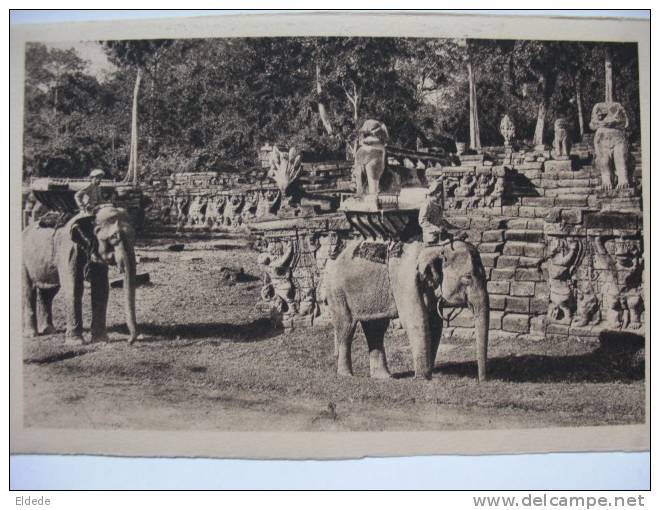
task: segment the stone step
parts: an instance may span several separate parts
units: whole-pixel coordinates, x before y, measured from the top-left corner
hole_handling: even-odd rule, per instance
[[[509,241],[504,244],[502,252],[505,255],[513,255],[531,257],[543,257],[545,253],[545,243],[541,242],[537,243],[533,242]]]
[[[587,196],[593,192],[593,188],[589,187],[566,187],[568,188],[563,188],[545,189],[545,196],[555,196],[578,195]]]
[[[505,239],[507,231],[516,230],[514,231],[521,230],[542,231],[544,226],[544,219],[519,218],[521,217],[508,220],[507,225],[508,229],[505,233]]]
[[[505,239],[508,241],[518,241],[534,243],[542,243],[544,240],[544,234],[543,230],[536,230],[510,229],[505,232]]]

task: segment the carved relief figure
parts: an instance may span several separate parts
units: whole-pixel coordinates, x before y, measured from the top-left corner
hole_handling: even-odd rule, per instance
[[[281,193],[277,190],[267,190],[261,192],[259,198],[257,206],[256,215],[257,218],[261,218],[271,216],[276,214],[280,205],[280,199]]]
[[[383,123],[376,120],[370,119],[365,122],[359,131],[359,146],[356,152],[353,170],[353,174],[356,185],[356,195],[364,195],[364,180],[366,177],[368,188],[368,194],[377,194],[380,190],[380,179],[385,170],[385,145],[389,137],[387,129]]]
[[[207,205],[206,216],[206,223],[209,228],[220,226],[222,223],[222,215],[225,203],[225,197],[222,195],[216,195],[210,198]]]
[[[620,287],[620,294],[619,298],[622,315],[622,328],[629,327],[633,329],[639,329],[641,326],[641,314],[643,310],[643,304],[641,286],[642,288],[643,261],[641,251],[635,242],[623,239],[615,240],[615,261],[618,273],[618,279]]]
[[[181,195],[175,198],[176,205],[177,219],[177,227],[181,228],[185,226],[187,219],[189,203],[189,197]]]
[[[572,276],[578,256],[580,247],[580,243],[575,240],[571,241],[564,239],[557,239],[548,247],[550,248],[548,269],[550,293],[550,302],[548,310],[548,317],[554,321],[570,323],[573,316],[573,311],[574,297]]]
[[[627,188],[631,186],[631,177],[628,165],[629,154],[627,137],[625,130],[628,126],[628,119],[624,108],[617,102],[596,103],[593,109],[590,124],[591,129],[595,130],[594,141],[595,157],[594,164],[601,174],[602,188],[608,190],[614,187],[616,176],[616,188]]]
[[[200,225],[204,224],[206,209],[207,201],[207,197],[198,195],[192,198],[190,204],[188,212],[188,222],[192,225]]]
[[[600,323],[602,319],[602,316],[599,302],[591,288],[583,291],[578,288],[577,299],[577,307],[575,320],[574,324],[581,327],[589,325],[596,325]]]
[[[223,222],[225,226],[236,226],[241,223],[240,219],[240,213],[242,206],[244,202],[244,197],[240,194],[235,194],[227,198],[224,209],[223,214]]]
[[[294,287],[291,278],[291,264],[293,257],[294,249],[292,243],[275,243],[271,242],[268,246],[268,252],[261,254],[258,258],[258,262],[266,267],[266,276],[265,274],[261,295],[264,300],[271,302],[278,311],[285,314],[292,314],[296,312],[296,305],[294,301]]]
[[[554,129],[554,136],[552,156],[555,160],[566,160],[570,159],[571,144],[570,137],[570,124],[568,120],[564,118],[559,118],[555,120]]]
[[[255,219],[257,214],[257,209],[259,201],[259,192],[254,191],[252,192],[248,192],[245,197],[245,204],[243,205],[242,214],[243,222],[249,221]]]

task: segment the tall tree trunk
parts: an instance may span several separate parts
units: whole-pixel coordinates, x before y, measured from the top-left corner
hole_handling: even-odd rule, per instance
[[[318,99],[318,107],[319,115],[325,130],[328,135],[333,136],[333,129],[328,117],[328,114],[325,105],[321,99],[322,95],[322,88],[320,80],[320,66],[316,63],[316,87]]]
[[[611,102],[614,100],[613,87],[612,64],[611,52],[607,49],[605,57],[605,102]]]
[[[137,184],[138,168],[137,169],[138,149],[138,100],[139,90],[142,74],[142,69],[138,67],[137,72],[136,80],[134,88],[132,110],[131,134],[130,151],[128,170],[123,182]]]
[[[578,116],[578,122],[580,137],[582,137],[584,133],[584,120],[582,108],[581,89],[581,74],[578,70],[575,81],[576,95],[576,105]]]
[[[543,145],[543,141],[545,120],[546,115],[547,111],[547,102],[544,96],[539,105],[537,115],[537,120],[534,133],[533,144],[536,145]]]
[[[545,120],[550,100],[554,92],[557,76],[555,73],[550,73],[543,77],[542,84],[543,85],[542,92],[542,98],[539,104],[533,142],[534,145],[543,145],[543,143]]]
[[[468,61],[467,65],[468,69],[469,91],[469,113],[470,135],[470,149],[477,150],[481,149],[480,134],[479,128],[478,111],[476,88],[475,80],[472,67],[472,64],[468,56]]]

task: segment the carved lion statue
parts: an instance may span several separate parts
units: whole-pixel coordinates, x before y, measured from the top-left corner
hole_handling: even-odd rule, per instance
[[[354,164],[353,173],[356,184],[356,195],[364,195],[364,180],[367,179],[368,191],[369,194],[377,194],[380,190],[380,179],[385,170],[385,145],[389,137],[386,126],[382,122],[371,119],[364,122],[359,131],[359,146],[356,152]]]

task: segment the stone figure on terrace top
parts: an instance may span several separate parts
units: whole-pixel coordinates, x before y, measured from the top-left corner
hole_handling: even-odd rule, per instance
[[[282,152],[274,145],[269,161],[270,165],[269,176],[274,179],[283,197],[287,196],[287,192],[292,184],[299,178],[302,172],[302,167],[301,156],[295,147],[291,147],[288,153]]]
[[[554,135],[553,148],[551,154],[554,160],[566,160],[570,159],[571,146],[570,135],[570,122],[564,118],[557,118],[554,125]]]
[[[627,136],[625,131],[628,126],[628,118],[624,109],[620,103],[614,102],[605,102],[594,105],[590,123],[591,130],[595,130],[594,141],[595,158],[594,163],[596,167],[600,172],[602,188],[606,190],[612,189],[615,185],[616,178],[616,189],[625,189],[631,187],[632,181],[629,165],[629,152]]]
[[[515,126],[508,114],[505,114],[501,121],[500,126],[500,132],[504,139],[504,143],[505,147],[511,146],[511,142],[515,136]]]
[[[364,195],[364,180],[366,177],[368,190],[368,194],[376,194],[380,192],[380,179],[385,170],[386,156],[385,145],[390,136],[384,123],[371,119],[364,122],[359,131],[359,146],[356,152],[354,164],[353,173],[356,185],[356,195]]]

